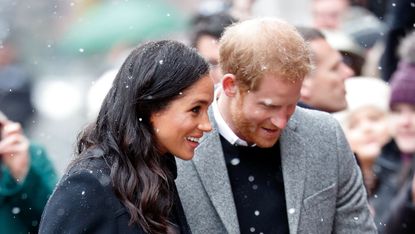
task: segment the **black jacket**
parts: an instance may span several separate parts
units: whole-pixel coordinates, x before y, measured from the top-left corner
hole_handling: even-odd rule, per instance
[[[397,233],[402,234],[408,234],[415,233],[415,206],[412,201],[411,194],[412,176],[411,179],[408,181],[398,197],[393,203],[392,207],[391,212],[387,221],[387,224],[385,228],[385,233],[389,234],[393,234]]]
[[[374,219],[378,229],[379,233],[384,233],[384,229],[386,221],[386,217],[390,209],[390,201],[394,199],[400,188],[399,187],[398,183],[400,171],[402,166],[399,149],[397,147],[395,142],[391,141],[383,147],[382,153],[378,158],[374,164],[373,169],[377,179],[376,186],[369,200],[375,211],[375,215]]]
[[[392,210],[396,210],[398,205],[397,201],[402,200],[399,196],[399,194],[406,190],[405,184],[412,181],[413,167],[405,169],[401,158],[401,154],[395,142],[392,141],[383,148],[381,156],[377,160],[373,168],[377,178],[377,185],[370,200],[371,203],[375,211],[375,215],[374,219],[380,234],[387,233],[387,228],[389,228],[391,220]],[[411,164],[415,163],[413,159]]]
[[[40,225],[39,233],[133,233],[145,233],[139,225],[128,225],[130,216],[127,210],[117,197],[113,191],[110,175],[110,168],[102,157],[88,159],[78,163],[73,167],[62,178],[48,202],[43,213]],[[191,233],[182,208],[176,192],[176,200],[171,217],[180,228],[181,233]]]

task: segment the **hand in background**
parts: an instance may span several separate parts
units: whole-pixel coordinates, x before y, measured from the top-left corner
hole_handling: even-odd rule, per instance
[[[25,177],[27,175],[30,163],[29,162],[30,159],[28,149],[29,151],[29,142],[23,133],[21,125],[17,123],[7,120],[1,120],[1,128],[0,153],[0,157],[2,162],[9,170],[11,174],[18,182],[22,181]]]

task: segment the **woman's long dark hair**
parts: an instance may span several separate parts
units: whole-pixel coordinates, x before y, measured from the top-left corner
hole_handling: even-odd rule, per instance
[[[85,152],[89,149],[97,147],[103,150],[105,159],[110,166],[113,186],[114,191],[131,215],[130,225],[134,223],[139,224],[147,233],[166,233],[173,229],[173,225],[169,220],[169,214],[172,208],[174,195],[170,186],[174,181],[173,175],[168,169],[163,157],[157,149],[154,129],[150,121],[151,114],[164,109],[172,101],[178,98],[184,91],[209,72],[209,67],[206,61],[194,50],[178,42],[165,40],[164,41],[148,42],[134,49],[124,62],[117,75],[109,92],[104,100],[98,116],[96,122],[85,129],[79,136],[77,146],[78,157],[75,162],[87,157]]]

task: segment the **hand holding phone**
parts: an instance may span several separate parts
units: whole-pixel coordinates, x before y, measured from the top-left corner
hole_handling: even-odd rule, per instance
[[[13,122],[4,117],[4,115],[0,117],[0,130],[1,128],[0,137],[1,135],[0,144],[0,160],[3,165],[7,167],[11,174],[16,180],[18,182],[22,181],[26,177],[29,167],[30,163],[29,150],[29,141],[24,134],[21,125],[18,123]]]

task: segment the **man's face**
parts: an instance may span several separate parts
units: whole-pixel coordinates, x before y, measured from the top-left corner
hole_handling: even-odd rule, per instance
[[[219,48],[218,39],[212,36],[208,35],[202,35],[198,40],[196,46],[197,49],[200,54],[210,63],[211,67],[211,76],[215,84],[220,82],[222,75],[219,65]]]
[[[415,153],[415,105],[410,104],[406,103],[397,103],[392,106],[391,111],[391,128],[392,134],[401,152],[410,154]]]
[[[342,60],[341,54],[330,46],[325,39],[318,39],[310,42],[310,46],[315,59],[315,70],[310,73],[306,79],[304,88],[302,92],[302,101],[311,106],[322,111],[333,112],[344,110],[347,106],[345,95],[346,93],[344,80],[354,75],[354,73]]]
[[[272,75],[265,75],[262,79],[257,90],[249,90],[245,92],[239,90],[232,100],[230,105],[231,129],[235,132],[237,136],[251,144],[255,144],[263,148],[272,147],[278,140],[289,119],[295,111],[296,105],[300,95],[301,85],[302,81],[292,82],[284,79],[278,76]]]

